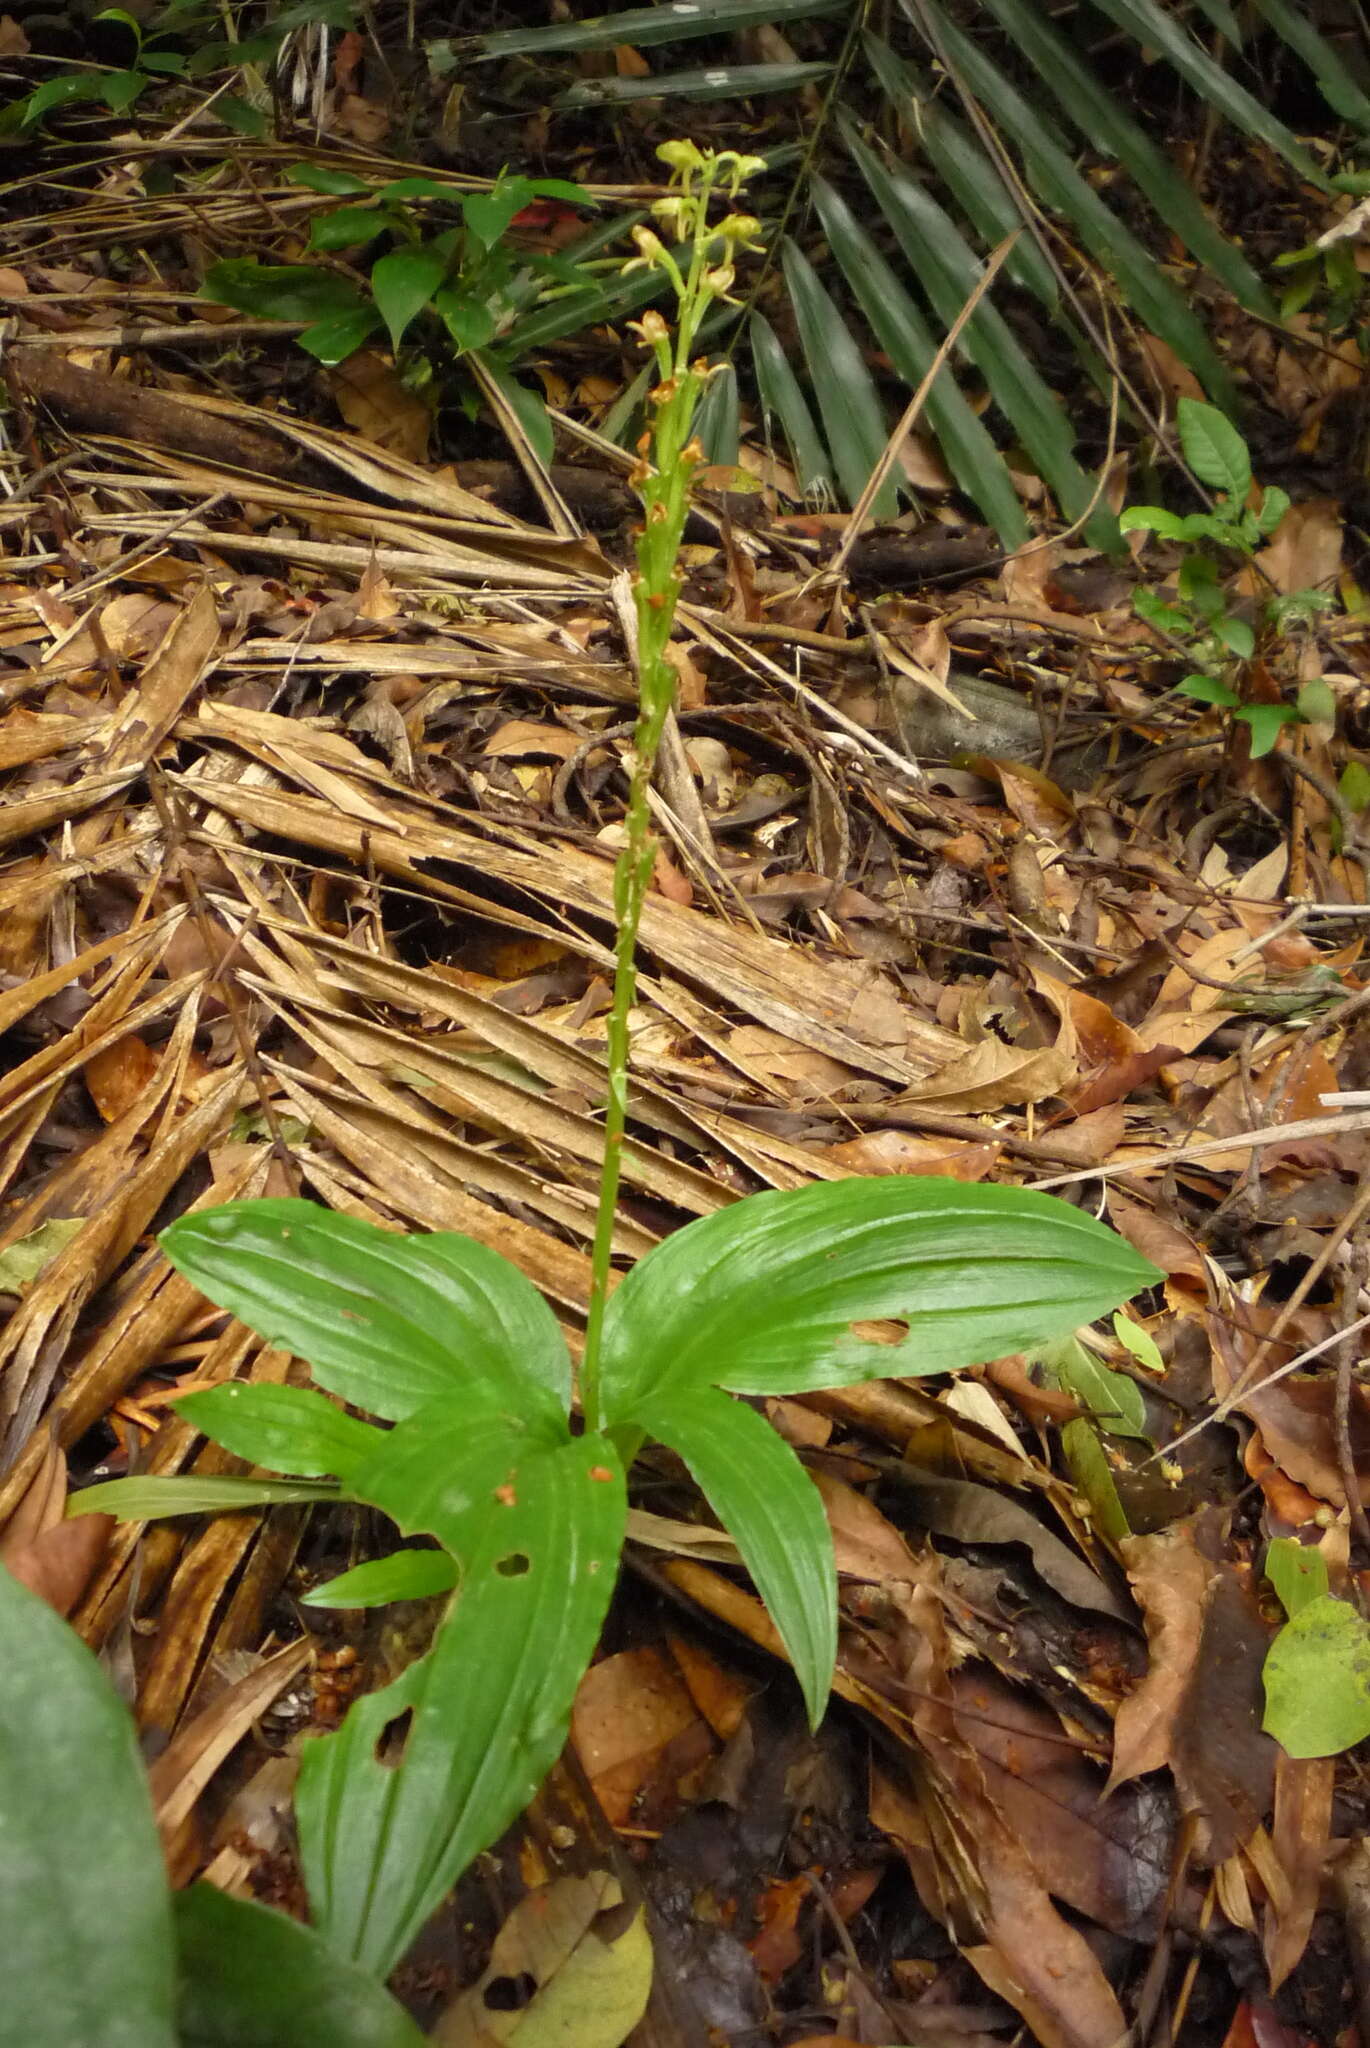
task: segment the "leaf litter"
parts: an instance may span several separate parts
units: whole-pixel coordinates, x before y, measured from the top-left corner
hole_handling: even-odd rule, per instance
[[[1339,586],[1347,615],[1308,626],[1298,681],[1330,675],[1342,713],[1255,759],[1206,707],[1166,697],[1127,567],[1058,540],[1007,559],[950,504],[855,538],[846,604],[822,568],[847,519],[788,507],[757,432],[743,454],[770,494],[707,474],[676,653],[683,688],[656,801],[662,842],[633,1034],[636,1088],[615,1249],[623,1261],[746,1193],[851,1173],[925,1173],[1053,1187],[1105,1217],[1167,1276],[1129,1331],[1091,1332],[1069,1357],[1011,1357],[963,1379],[837,1390],[766,1406],[822,1485],[843,1580],[840,1707],[809,1737],[775,1635],[677,1462],[650,1452],[640,1468],[633,1564],[577,1708],[571,1753],[518,1832],[426,1933],[395,1982],[437,2039],[619,2040],[645,1998],[644,1925],[658,1954],[648,2023],[676,2040],[833,2024],[840,2039],[940,2043],[1022,2027],[1046,2048],[1105,2048],[1132,2026],[1332,2039],[1344,2021],[1347,1942],[1328,1903],[1338,1844],[1365,1831],[1360,1757],[1325,1753],[1363,1737],[1368,1416],[1355,1362],[1370,1181],[1363,812],[1339,796],[1365,733],[1365,634],[1337,496],[1303,493],[1256,560],[1276,593]],[[151,1242],[171,1215],[246,1195],[301,1193],[389,1228],[461,1229],[513,1258],[554,1304],[574,1347],[587,1297],[616,851],[634,692],[618,584],[631,508],[616,451],[592,433],[634,365],[617,331],[547,347],[537,369],[560,414],[545,517],[511,451],[432,461],[432,417],[378,349],[304,373],[279,328],[115,278],[110,243],[164,247],[180,222],[126,136],[13,242],[9,368],[18,429],[0,575],[0,1025],[7,1055],[0,1087],[0,1556],[102,1652],[154,1749],[156,1800],[174,1873],[300,1908],[284,1785],[300,1745],[426,1648],[432,1603],[320,1615],[298,1596],[374,1551],[374,1531],[300,1500],[173,1524],[60,1520],[67,1488],[129,1472],[193,1474],[224,1501],[245,1470],[168,1408],[169,1393],[224,1382],[295,1383],[300,1366],[205,1306]],[[1337,361],[1263,335],[1245,353],[1271,412],[1297,430],[1336,389]],[[258,247],[260,199],[245,170],[199,195],[198,234]],[[1270,1544],[1316,1557],[1321,1590],[1301,1607],[1271,1580]],[[378,143],[390,112],[340,85],[338,135]],[[302,195],[276,191],[283,235]]]

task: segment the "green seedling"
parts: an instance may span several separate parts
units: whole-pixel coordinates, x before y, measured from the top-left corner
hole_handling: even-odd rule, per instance
[[[233,1382],[184,1394],[180,1414],[232,1454],[281,1477],[136,1478],[87,1489],[72,1506],[145,1518],[291,1500],[359,1501],[392,1519],[406,1545],[309,1594],[312,1604],[347,1606],[440,1595],[448,1602],[430,1649],[385,1689],[355,1701],[341,1729],[305,1745],[295,1801],[301,1863],[315,1927],[331,1951],[383,1978],[472,1859],[502,1834],[534,1794],[565,1742],[575,1689],[594,1652],[624,1546],[628,1468],[649,1439],[678,1455],[736,1545],[792,1665],[812,1722],[824,1713],[838,1649],[834,1549],[819,1495],[800,1460],[748,1401],[885,1377],[947,1372],[1060,1339],[1161,1278],[1156,1269],[1095,1218],[1046,1194],[936,1179],[857,1178],[753,1195],[679,1229],[612,1285],[610,1246],[629,1102],[628,1016],[635,990],[635,941],[653,861],[648,786],[674,683],[665,653],[676,608],[698,404],[709,373],[693,354],[701,320],[727,294],[755,224],[734,206],[751,160],[666,145],[673,183],[633,260],[676,298],[676,327],[649,313],[638,328],[658,376],[634,481],[644,508],[635,593],[641,699],[624,846],[616,871],[617,959],[608,1044],[604,1159],[579,1372],[553,1310],[523,1274],[483,1243],[456,1234],[403,1235],[290,1198],[234,1203],[182,1217],[159,1240],[177,1270],[263,1338],[309,1364],[314,1388]]]
[[[84,102],[102,104],[114,115],[128,114],[150,85],[172,79],[188,81],[220,70],[233,71],[275,60],[285,40],[301,28],[317,24],[347,29],[353,20],[353,0],[302,0],[273,14],[269,26],[256,36],[221,42],[204,40],[210,24],[218,18],[218,11],[203,0],[169,0],[144,24],[122,7],[110,7],[93,16],[94,20],[121,24],[133,41],[128,63],[121,67],[64,70],[0,111],[0,132],[12,133],[34,127],[53,111]],[[215,95],[214,106],[219,119],[251,136],[264,135],[267,123],[259,106],[222,92]]]
[[[1261,631],[1229,603],[1223,575],[1234,559],[1248,559],[1272,535],[1290,506],[1288,495],[1274,486],[1265,490],[1257,507],[1251,508],[1252,472],[1247,444],[1235,426],[1213,405],[1182,397],[1176,411],[1184,457],[1200,483],[1217,495],[1213,509],[1181,516],[1157,506],[1131,506],[1120,515],[1123,531],[1148,531],[1183,545],[1174,603],[1147,591],[1136,592],[1133,605],[1140,618],[1183,647],[1193,666],[1177,685],[1184,696],[1228,710],[1234,722],[1248,726],[1253,758],[1271,752],[1286,724],[1334,720],[1336,703],[1325,681],[1305,683],[1293,703],[1249,702],[1243,685],[1261,647],[1334,606],[1331,598],[1310,589],[1270,600],[1261,613]]]
[[[1335,1756],[1370,1737],[1370,1625],[1353,1604],[1330,1594],[1326,1564],[1320,1550],[1291,1539],[1275,1539],[1268,1547],[1264,1572],[1289,1617],[1268,1650],[1263,1672],[1266,1706],[1263,1727],[1294,1758]]]
[[[356,202],[314,216],[309,245],[322,258],[356,251],[350,272],[324,264],[266,265],[248,258],[220,261],[208,272],[200,295],[255,317],[307,323],[299,344],[323,363],[340,363],[375,336],[384,335],[398,355],[420,322],[416,359],[425,362],[439,349],[450,360],[491,347],[508,327],[527,299],[515,287],[528,275],[573,286],[586,280],[562,259],[515,248],[507,234],[520,215],[548,200],[581,207],[591,202],[583,188],[562,179],[534,179],[502,173],[489,191],[461,194],[450,183],[418,175],[377,185],[334,167],[301,162],[288,175],[308,189]]]

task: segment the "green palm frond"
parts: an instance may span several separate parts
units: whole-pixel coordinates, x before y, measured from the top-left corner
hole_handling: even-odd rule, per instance
[[[825,275],[792,237],[777,247],[785,317],[800,345],[789,354],[766,315],[755,309],[733,339],[743,391],[753,390],[765,432],[779,431],[802,490],[817,498],[857,501],[909,391],[918,386],[981,273],[987,250],[1021,229],[992,299],[980,303],[930,394],[924,416],[956,483],[1010,547],[1026,535],[1026,515],[991,427],[1000,420],[1069,520],[1083,519],[1095,545],[1117,546],[1117,530],[1077,452],[1077,429],[1003,312],[1003,292],[1031,294],[1097,389],[1111,384],[1079,297],[1068,307],[1055,247],[1083,249],[1108,281],[1108,328],[1119,311],[1168,346],[1224,411],[1238,411],[1237,389],[1188,288],[1183,262],[1261,318],[1277,318],[1277,302],[1240,247],[1222,232],[1165,150],[1096,75],[1064,15],[1033,0],[979,0],[952,13],[945,0],[898,0],[912,38],[907,56],[871,32],[853,39],[857,0],[663,0],[663,4],[485,36],[481,58],[531,58],[629,45],[663,52],[664,67],[648,78],[584,80],[554,103],[578,108],[668,97],[677,103],[787,93],[836,74],[850,52],[865,55],[832,86],[833,144],[842,143],[850,169],[839,191],[840,154],[800,173],[833,266]],[[1189,22],[1163,0],[1094,0],[1099,12],[1150,61],[1162,61],[1219,118],[1280,156],[1300,178],[1326,189],[1329,179],[1299,141],[1191,31],[1199,16],[1239,53],[1244,25],[1227,0],[1195,0]],[[1338,117],[1370,133],[1370,101],[1296,0],[1250,0],[1250,9],[1278,36]],[[831,17],[816,54],[829,59],[669,68],[672,47],[761,25]],[[612,285],[566,296],[532,317],[538,341],[572,330],[577,314],[616,296]],[[1163,266],[1125,218],[1141,199],[1184,257]],[[718,386],[716,447],[729,449],[744,406],[735,380]],[[884,148],[870,116],[872,90],[913,146],[903,161]],[[1077,166],[1086,151],[1126,175],[1100,186]],[[881,517],[897,510],[900,485],[891,477],[876,504]],[[955,379],[969,369],[980,391],[961,391]],[[870,372],[877,351],[886,377],[881,389]],[[859,174],[862,202],[855,203],[849,172]]]

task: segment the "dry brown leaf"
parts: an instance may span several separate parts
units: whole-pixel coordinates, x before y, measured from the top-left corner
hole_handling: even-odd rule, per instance
[[[619,1828],[631,1819],[640,1796],[657,1778],[668,1748],[673,1773],[696,1769],[713,1748],[692,1696],[671,1661],[657,1646],[647,1645],[605,1658],[590,1668],[577,1689],[569,1738],[611,1825]],[[695,1730],[696,1740],[687,1745],[681,1739]]]
[[[824,1157],[854,1174],[869,1175],[907,1174],[944,1176],[967,1182],[979,1182],[992,1172],[1001,1154],[1001,1147],[991,1142],[977,1144],[963,1140],[924,1137],[891,1127],[863,1133],[860,1137],[824,1147]]]
[[[933,1078],[909,1089],[896,1100],[953,1113],[978,1115],[1008,1106],[1036,1103],[1063,1094],[1076,1077],[1077,1069],[1070,1055],[1058,1048],[1020,1048],[989,1037],[940,1070]]]
[[[432,425],[431,411],[421,398],[404,384],[394,366],[373,349],[362,349],[332,368],[328,377],[339,412],[350,427],[371,443],[410,462],[419,463],[426,459]]]
[[[1144,1615],[1149,1647],[1148,1669],[1139,1686],[1125,1699],[1116,1717],[1113,1762],[1107,1790],[1169,1763],[1176,1720],[1183,1709],[1198,1653],[1203,1598],[1213,1568],[1195,1547],[1192,1524],[1180,1522],[1152,1535],[1123,1538],[1120,1546],[1130,1582]]]

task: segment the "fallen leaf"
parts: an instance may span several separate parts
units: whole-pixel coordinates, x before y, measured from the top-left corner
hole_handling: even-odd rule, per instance
[[[529,1893],[514,1909],[495,1938],[488,1966],[480,1980],[442,2013],[429,2035],[442,2048],[619,2048],[646,2011],[652,1976],[652,1952],[642,1910],[626,1906],[617,1878],[603,1871],[576,1877],[564,1877]],[[509,2007],[507,1986],[524,1987],[531,1978],[535,1990]]]

